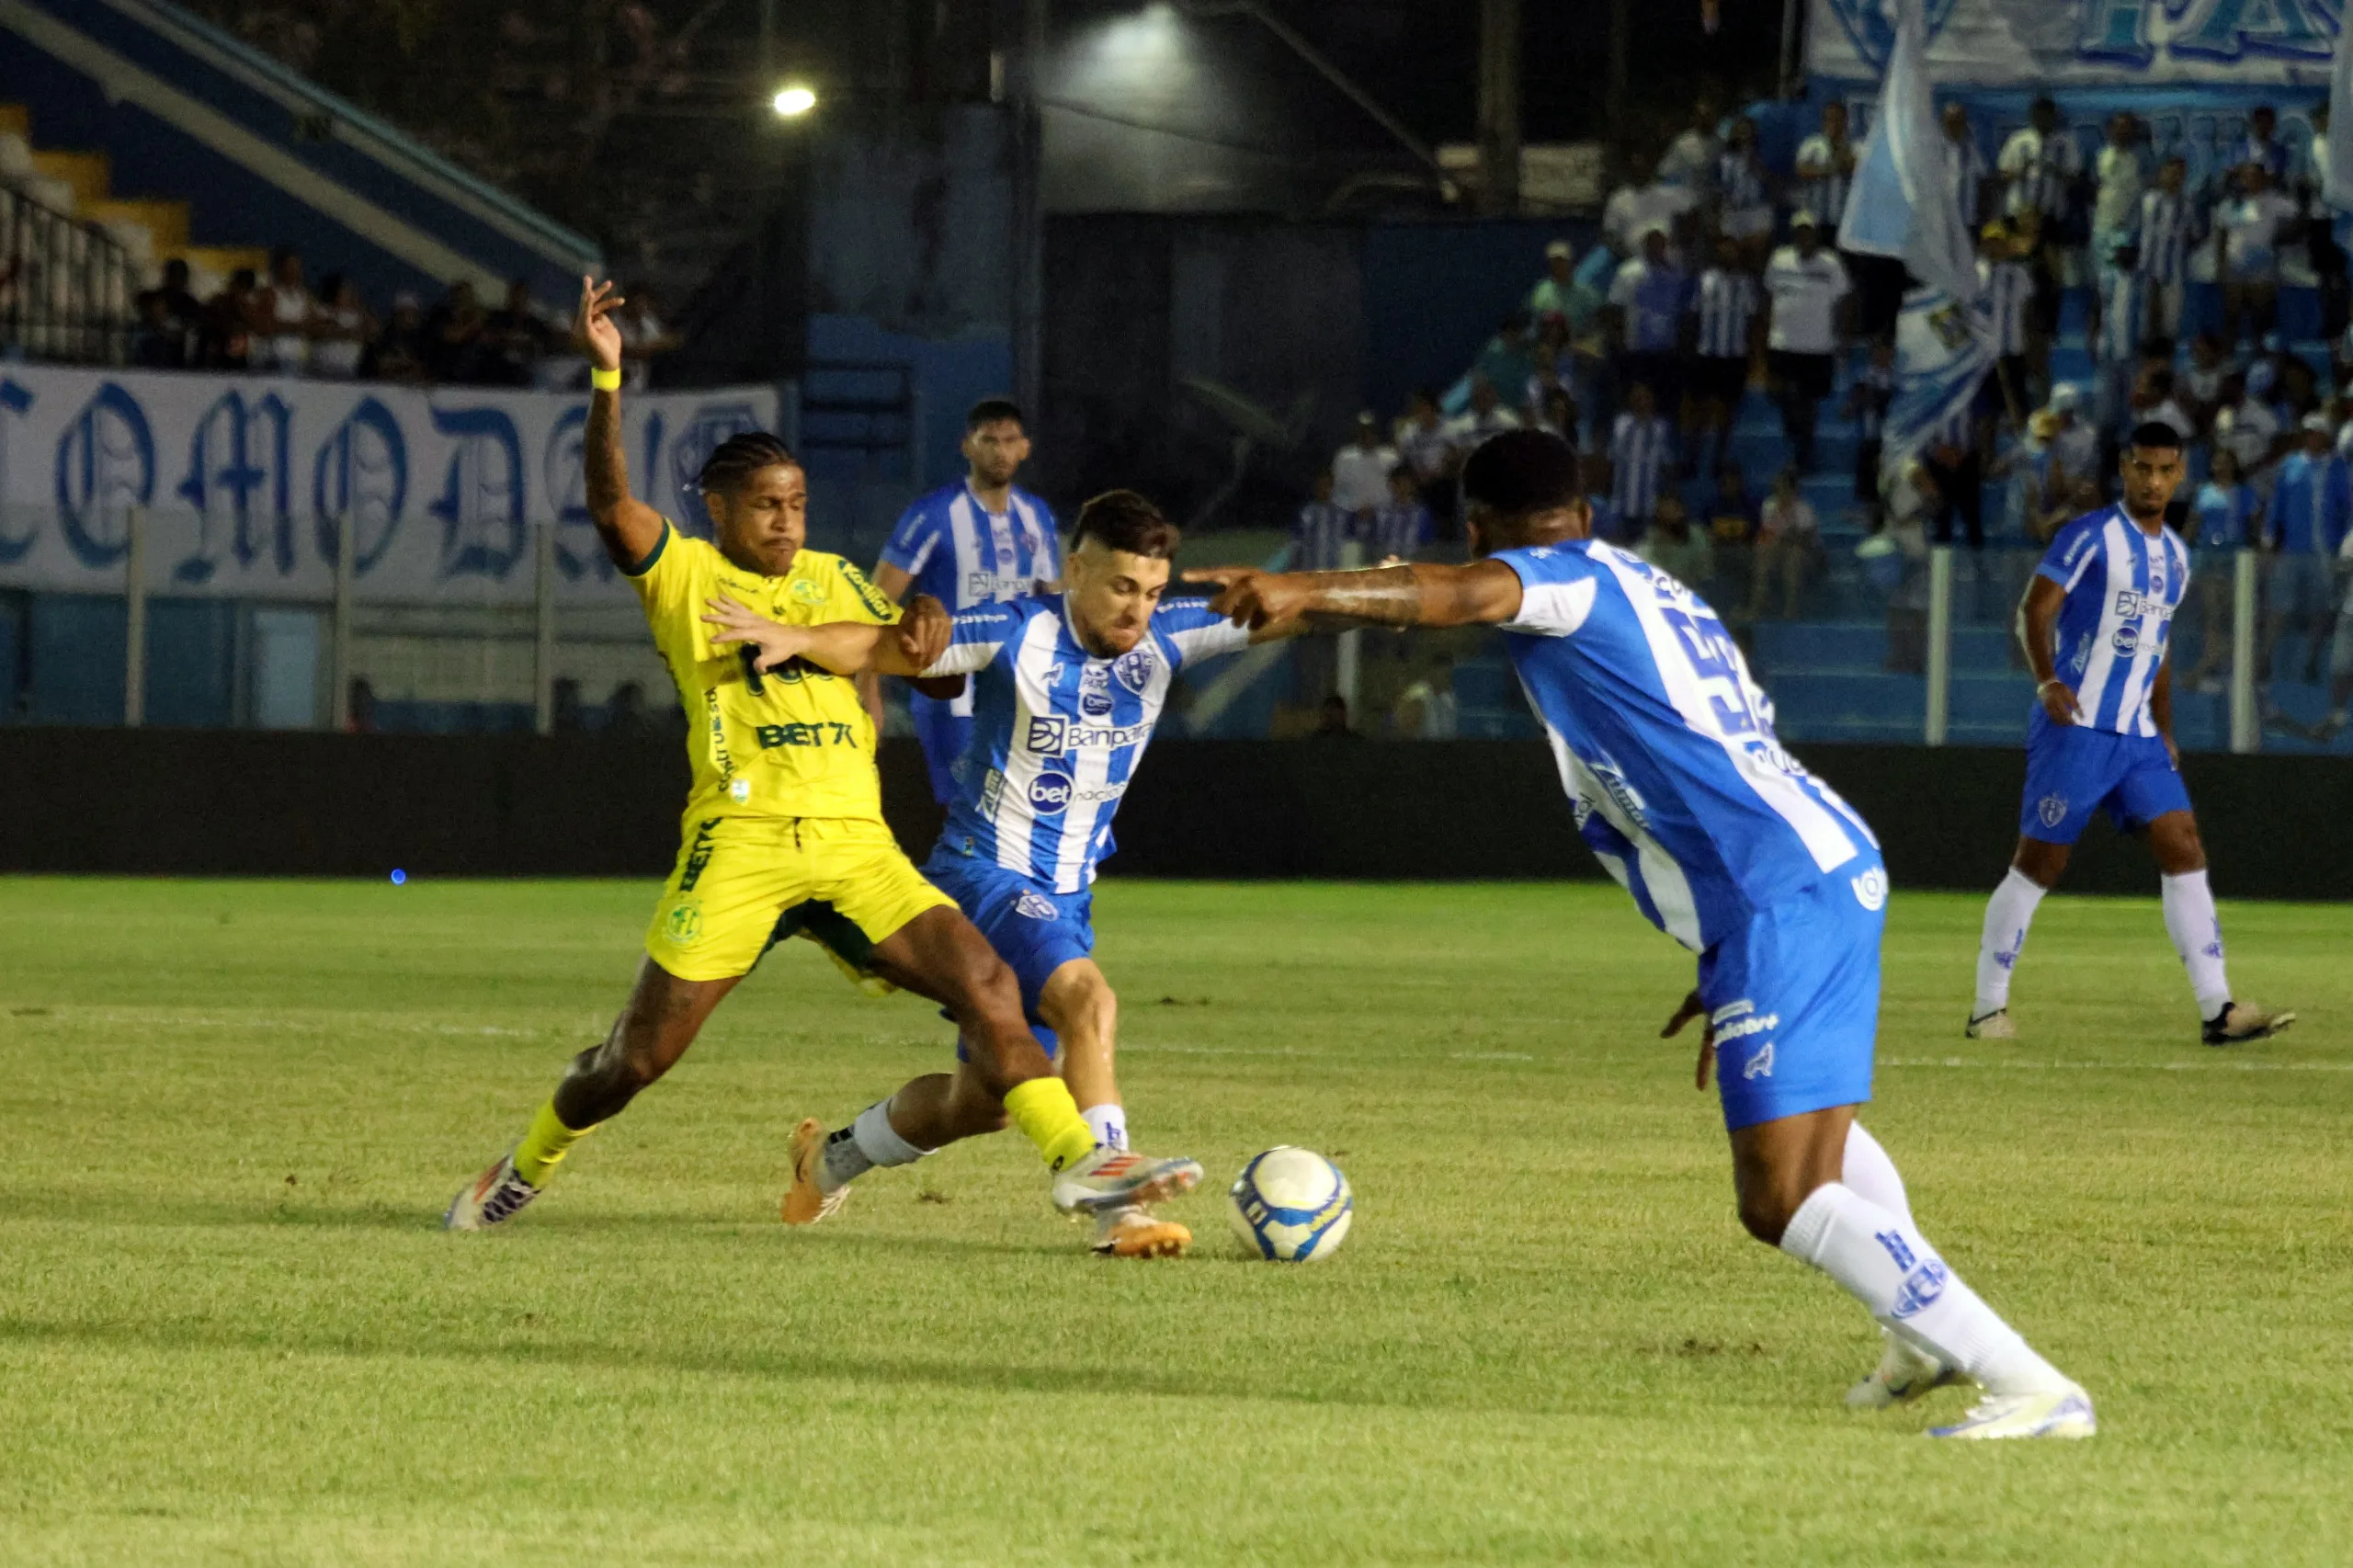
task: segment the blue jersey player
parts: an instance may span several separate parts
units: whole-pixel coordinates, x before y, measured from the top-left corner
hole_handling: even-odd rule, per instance
[[[945,652],[917,670],[896,639],[876,639],[869,628],[818,629],[871,640],[878,667],[888,673],[972,676],[974,731],[951,769],[953,794],[946,824],[924,875],[956,901],[1013,971],[1026,1010],[1102,1149],[1125,1150],[1128,1128],[1113,1070],[1118,999],[1092,956],[1091,889],[1098,862],[1112,851],[1111,818],[1133,778],[1177,673],[1206,658],[1241,649],[1254,639],[1199,599],[1164,598],[1179,533],[1144,496],[1116,490],[1087,502],[1074,530],[1068,592],[976,607],[954,615]],[[788,1222],[811,1223],[835,1210],[854,1178],[874,1165],[905,1165],[945,1143],[1004,1125],[968,1065],[916,1080],[829,1136],[822,1122],[805,1120],[794,1134],[794,1185],[784,1208]],[[1191,1241],[1184,1227],[1131,1205],[1099,1208],[1096,1251],[1120,1256],[1174,1256]],[[766,658],[799,651],[798,631],[744,613],[743,637],[762,643]]]
[[[1982,1382],[1987,1394],[1946,1437],[2087,1437],[2096,1427],[2089,1398],[2034,1350],[1949,1268],[1915,1224],[1894,1165],[1854,1118],[1870,1093],[1886,876],[1875,841],[1859,816],[1777,744],[1768,707],[1718,616],[1684,585],[1626,551],[1594,540],[1573,449],[1545,431],[1501,434],[1475,449],[1461,476],[1474,563],[1281,575],[1240,569],[1188,574],[1222,585],[1213,607],[1266,631],[1336,619],[1392,627],[1501,626],[1524,687],[1543,722],[1583,835],[1650,920],[1699,955],[1696,995],[1669,1028],[1703,1011],[1722,1057],[1718,1074],[1741,1218],[1753,1235],[1830,1274],[1889,1331],[1881,1365],[1847,1396],[1855,1405],[1886,1405],[1964,1377]]]
[[[1012,482],[1031,450],[1020,408],[1010,401],[991,397],[971,408],[962,449],[969,470],[964,481],[919,497],[900,518],[876,566],[872,581],[892,602],[904,602],[911,592],[934,597],[951,612],[1030,595],[1058,585],[1062,572],[1057,522],[1044,503]],[[919,679],[909,698],[910,712],[927,766],[935,798],[945,807],[955,798],[949,770],[971,739],[973,698],[962,676]],[[880,733],[881,720],[879,677],[870,672],[859,677],[859,688]]]
[[[1982,934],[1974,1001],[1965,1032],[1970,1038],[2017,1038],[2007,1006],[2012,974],[2035,910],[2068,863],[2071,847],[2096,812],[2105,812],[2117,827],[2143,835],[2160,872],[2163,918],[2188,975],[2209,1045],[2224,1046],[2268,1037],[2293,1021],[2293,1013],[2273,1013],[2232,997],[2205,856],[2171,732],[2170,628],[2190,576],[2189,551],[2163,517],[2185,473],[2180,437],[2167,424],[2137,426],[2120,460],[2124,500],[2073,520],[2055,536],[2025,596],[2019,619],[2025,652],[2037,683],[2037,708],[2030,717],[2020,832],[2010,869],[1989,901]]]

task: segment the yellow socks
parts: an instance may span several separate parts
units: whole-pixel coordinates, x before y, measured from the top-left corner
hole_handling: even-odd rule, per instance
[[[535,1188],[544,1187],[572,1145],[594,1128],[574,1129],[565,1126],[557,1116],[551,1099],[539,1109],[529,1131],[511,1156],[517,1175]]]
[[[1066,1085],[1058,1077],[1050,1076],[1032,1079],[1017,1085],[1005,1096],[1004,1103],[1008,1115],[1041,1153],[1052,1171],[1059,1173],[1094,1152],[1097,1145],[1095,1135],[1080,1114]]]

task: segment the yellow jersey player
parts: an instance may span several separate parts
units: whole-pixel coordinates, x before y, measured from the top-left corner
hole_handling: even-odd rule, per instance
[[[608,553],[634,585],[688,713],[693,779],[677,860],[655,909],[633,991],[604,1041],[578,1054],[518,1143],[458,1193],[444,1217],[449,1230],[477,1230],[509,1220],[541,1192],[570,1148],[676,1062],[713,1009],[779,938],[806,932],[865,974],[939,1002],[973,1049],[958,1074],[921,1081],[930,1093],[901,1093],[858,1136],[889,1164],[951,1140],[984,1106],[1020,1127],[1049,1164],[1056,1207],[1084,1212],[1156,1201],[1198,1183],[1198,1164],[1101,1148],[1027,1023],[1013,973],[951,900],[926,882],[900,850],[881,815],[871,724],[850,678],[805,661],[762,672],[735,647],[714,643],[702,618],[722,595],[789,625],[848,621],[896,626],[901,613],[846,559],[806,549],[806,475],[780,442],[764,433],[733,437],[714,451],[699,475],[716,543],[688,537],[630,494],[620,437],[620,336],[611,286],[585,278],[574,333],[594,370],[583,446],[587,505]],[[915,660],[947,628],[934,605],[899,635]]]

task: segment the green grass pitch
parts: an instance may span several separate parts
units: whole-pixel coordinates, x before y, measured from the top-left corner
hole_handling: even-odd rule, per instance
[[[2089,1444],[1945,1446],[1916,1436],[1967,1403],[1950,1390],[1909,1411],[1856,1417],[1839,1401],[1878,1348],[1870,1324],[1834,1286],[1738,1232],[1713,1097],[1692,1091],[1689,1049],[1654,1039],[1691,965],[1606,885],[1338,886],[1106,883],[1097,902],[1104,962],[1125,996],[1123,1073],[1142,1145],[1202,1157],[1212,1185],[1176,1207],[1203,1244],[1176,1263],[1109,1264],[1048,1210],[1036,1159],[1010,1135],[868,1180],[838,1221],[789,1233],[773,1218],[796,1117],[841,1118],[949,1052],[948,1028],[918,1002],[860,998],[802,943],[773,955],[673,1075],[576,1152],[551,1195],[504,1233],[458,1238],[434,1229],[450,1192],[516,1136],[567,1056],[601,1035],[631,972],[651,884],[206,883],[10,880],[0,897],[0,1563],[2318,1563],[2353,1561],[2353,973],[2343,907],[2233,905],[2224,914],[2241,990],[2305,1014],[2287,1038],[2230,1055],[2204,1049],[2154,903],[2056,898],[2043,907],[2019,977],[2019,1043],[1962,1040],[1980,901],[1901,892],[1893,903],[1875,1130],[1906,1173],[1923,1225],[1958,1269],[2097,1397],[2105,1431]],[[1224,1234],[1222,1185],[1251,1152],[1286,1141],[1332,1152],[1357,1186],[1357,1229],[1328,1266],[1245,1263]]]

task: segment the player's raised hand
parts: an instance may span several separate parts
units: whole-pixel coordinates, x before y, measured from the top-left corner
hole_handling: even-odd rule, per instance
[[[933,596],[917,594],[909,602],[897,630],[902,656],[917,671],[928,668],[947,652],[953,631],[953,620],[943,603]]]
[[[1217,590],[1210,601],[1211,610],[1255,631],[1288,624],[1302,614],[1312,594],[1291,577],[1247,567],[1217,567],[1188,571],[1183,574],[1187,583],[1215,585]]]
[[[806,653],[810,641],[810,628],[790,627],[770,620],[728,596],[715,596],[706,600],[706,613],[699,619],[710,627],[709,640],[714,647],[733,644],[748,644],[758,650],[753,668],[763,671],[776,668]]]
[[[2040,683],[2036,695],[2046,714],[2054,723],[2063,726],[2073,726],[2076,722],[2076,692],[2064,682],[2054,677]]]
[[[574,325],[574,346],[597,369],[617,370],[621,364],[622,338],[618,325],[611,318],[611,312],[626,301],[613,291],[616,286],[611,280],[599,284],[592,276],[584,276],[581,300]]]

